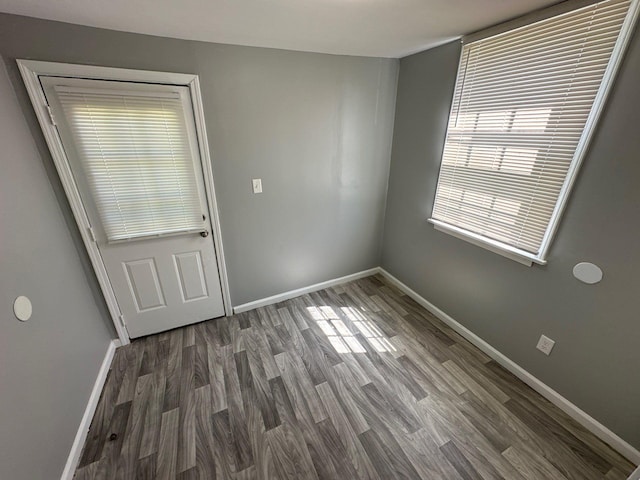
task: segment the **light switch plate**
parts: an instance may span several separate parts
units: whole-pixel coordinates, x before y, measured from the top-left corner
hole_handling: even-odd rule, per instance
[[[262,193],[262,183],[261,179],[252,179],[252,183],[253,193],[255,194]]]

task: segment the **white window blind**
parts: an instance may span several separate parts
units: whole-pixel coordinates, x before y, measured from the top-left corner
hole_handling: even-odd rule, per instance
[[[563,188],[590,115],[631,2],[627,0],[609,0],[464,45],[456,83],[431,221],[438,226],[450,226],[459,232],[469,232],[476,238],[520,252],[542,261],[542,250]]]
[[[199,230],[203,225],[202,208],[194,168],[194,161],[187,132],[183,103],[179,93],[107,90],[56,85],[55,89],[71,132],[75,137],[78,153],[94,198],[108,242]]]

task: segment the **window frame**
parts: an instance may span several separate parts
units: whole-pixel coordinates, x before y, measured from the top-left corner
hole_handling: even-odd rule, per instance
[[[535,264],[545,265],[552,242],[556,234],[580,168],[583,162],[621,65],[640,16],[640,0],[631,0],[629,8],[605,71],[585,124],[583,132],[577,145],[537,254],[533,254],[521,249],[431,217],[427,219],[435,229],[528,266]],[[575,0],[547,8],[519,18],[466,36],[461,39],[462,47],[459,60],[449,114],[447,118],[447,127],[443,143],[443,152],[449,133],[450,120],[454,107],[454,98],[464,57],[463,50],[466,45],[550,18],[564,14],[602,1]],[[437,188],[433,195],[432,212],[435,205]],[[441,156],[438,180],[440,179],[443,158]]]

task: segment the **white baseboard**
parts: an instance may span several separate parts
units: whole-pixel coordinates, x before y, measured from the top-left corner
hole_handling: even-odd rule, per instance
[[[640,464],[640,452],[627,442],[537,378],[517,364],[427,300],[385,270],[380,267],[379,272],[392,283],[462,336],[506,369],[512,373],[599,438],[635,464]]]
[[[319,283],[305,287],[293,290],[247,303],[236,306],[233,309],[234,314],[240,313],[287,300],[299,296],[351,281],[373,275],[380,272],[380,267],[370,269]]]
[[[117,347],[121,346],[120,340],[112,340],[109,344],[103,361],[94,384],[89,400],[73,443],[64,469],[60,480],[72,480],[79,462],[81,453],[87,437],[89,428],[96,409]]]

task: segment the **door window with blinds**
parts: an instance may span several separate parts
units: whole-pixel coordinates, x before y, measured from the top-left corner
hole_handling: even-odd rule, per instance
[[[431,221],[437,228],[527,264],[544,263],[549,244],[579,165],[637,15],[637,0],[609,0],[593,4],[508,31],[464,44],[454,94]]]
[[[188,119],[190,97],[187,87],[134,84],[75,79],[64,80],[49,78],[45,87],[56,99],[65,118],[65,126],[73,137],[78,159],[83,170],[108,242],[113,242],[192,232],[202,230],[205,207],[202,203],[201,188],[193,162],[199,162],[195,133]]]

